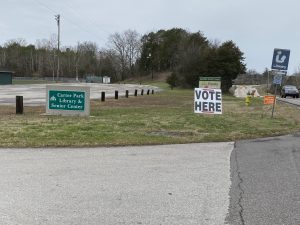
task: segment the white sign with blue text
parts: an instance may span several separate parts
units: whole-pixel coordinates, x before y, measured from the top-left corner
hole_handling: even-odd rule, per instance
[[[195,88],[194,95],[194,113],[211,114],[222,114],[222,93],[221,89],[198,88],[197,88]]]
[[[281,71],[275,71],[273,80],[273,84],[276,84],[281,85],[283,76],[286,74]]]

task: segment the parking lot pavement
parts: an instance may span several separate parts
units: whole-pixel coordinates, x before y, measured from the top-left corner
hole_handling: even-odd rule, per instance
[[[23,96],[24,101],[24,105],[30,106],[33,105],[45,105],[46,99],[46,84],[27,84],[25,85],[0,85],[0,105],[11,105],[15,104],[15,100],[17,95]],[[119,96],[125,96],[126,89],[129,91],[129,95],[133,95],[136,88],[139,92],[143,89],[145,90],[152,89],[156,92],[161,90],[159,88],[147,85],[122,84],[109,84],[87,83],[60,83],[56,85],[73,86],[89,86],[91,89],[91,99],[101,99],[101,92],[105,92],[107,98],[113,97],[115,93],[115,89],[119,91]]]
[[[170,225],[203,225],[224,224],[229,204],[230,172],[230,155],[233,148],[233,143],[204,143],[202,144],[170,145],[159,146],[70,149],[0,149],[0,224],[11,225],[15,224],[30,225],[76,225],[97,225],[101,224],[110,225],[129,225],[140,224],[151,225],[155,224]]]

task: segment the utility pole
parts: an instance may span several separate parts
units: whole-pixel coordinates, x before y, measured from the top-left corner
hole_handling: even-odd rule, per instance
[[[57,22],[58,30],[58,36],[57,51],[57,81],[58,81],[60,73],[60,62],[59,58],[60,52],[60,14],[56,15],[55,14],[55,18]]]

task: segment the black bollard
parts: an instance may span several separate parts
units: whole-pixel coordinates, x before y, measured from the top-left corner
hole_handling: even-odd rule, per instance
[[[134,97],[135,96],[137,96],[138,90],[135,89]]]
[[[152,96],[154,93],[154,89],[152,89]]]
[[[150,94],[150,90],[148,88],[147,93],[148,96]]]
[[[105,100],[105,92],[101,92],[101,101],[104,102]]]
[[[129,96],[129,91],[127,89],[126,92],[125,97],[128,98]]]
[[[115,99],[118,99],[118,91],[116,89],[115,94]]]
[[[23,114],[23,110],[24,112],[23,107],[23,96],[16,96],[16,114]]]
[[[144,94],[144,90],[142,88],[141,93],[142,96]]]

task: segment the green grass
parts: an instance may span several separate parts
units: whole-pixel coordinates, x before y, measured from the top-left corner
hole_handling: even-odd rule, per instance
[[[14,115],[14,107],[0,107],[1,120],[0,137],[0,147],[62,147],[71,146],[78,147],[140,145],[183,143],[221,141],[229,141],[279,135],[300,131],[299,109],[278,102],[275,110],[274,119],[271,118],[271,108],[263,105],[261,98],[253,99],[251,106],[245,106],[244,99],[240,99],[229,96],[223,96],[223,115],[202,115],[193,113],[193,91],[176,89],[163,91],[154,95],[125,98],[117,100],[109,99],[105,102],[96,101],[91,103],[91,117],[41,116],[45,109],[41,107],[25,107],[25,115]]]
[[[25,80],[17,79],[13,79],[12,82],[12,84],[17,85],[33,84],[42,84],[53,83],[53,81],[49,81],[40,79],[33,79]]]

